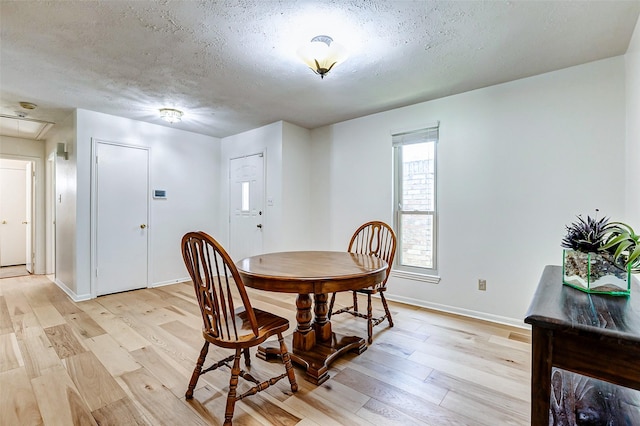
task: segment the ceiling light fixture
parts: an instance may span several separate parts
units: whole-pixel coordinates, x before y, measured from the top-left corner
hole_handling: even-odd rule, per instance
[[[311,39],[310,42],[300,47],[297,52],[300,58],[317,74],[322,78],[339,62],[343,62],[348,56],[345,48],[338,43],[334,42],[331,37],[324,35],[320,35]]]
[[[32,110],[36,108],[38,106],[35,104],[30,102],[22,101],[18,103],[23,109]]]
[[[183,115],[183,112],[179,110],[170,108],[163,108],[159,110],[160,113],[160,117],[164,120],[170,123],[173,123],[180,122]]]

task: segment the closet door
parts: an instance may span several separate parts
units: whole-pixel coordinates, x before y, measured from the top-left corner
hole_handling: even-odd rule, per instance
[[[25,184],[27,179],[25,167],[26,161],[3,160],[0,169],[0,266],[24,265],[26,261],[26,223],[26,191]]]
[[[148,283],[148,234],[149,188],[149,154],[147,149],[100,142],[96,142],[96,191],[96,266],[95,270],[96,296],[147,287]]]

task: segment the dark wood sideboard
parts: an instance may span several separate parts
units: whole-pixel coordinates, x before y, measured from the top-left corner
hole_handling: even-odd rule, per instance
[[[536,426],[549,425],[552,367],[558,368],[640,391],[640,289],[635,279],[632,284],[630,297],[591,295],[562,284],[562,268],[558,266],[546,266],[524,321],[532,326],[531,425]]]

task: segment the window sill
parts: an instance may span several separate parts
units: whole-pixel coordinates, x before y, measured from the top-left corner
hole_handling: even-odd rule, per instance
[[[434,284],[438,284],[441,278],[439,276],[423,274],[412,272],[393,270],[392,269],[391,276],[418,281],[426,282]]]

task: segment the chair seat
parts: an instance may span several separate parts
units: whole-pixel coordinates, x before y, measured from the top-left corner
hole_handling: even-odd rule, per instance
[[[379,285],[377,286],[373,286],[360,289],[354,290],[355,291],[362,294],[375,294],[379,292],[386,291],[386,286],[384,285]]]
[[[238,331],[238,338],[231,341],[219,338],[215,336],[207,330],[203,330],[203,337],[207,340],[221,347],[230,348],[235,348],[239,347],[244,348],[252,347],[260,344],[273,335],[286,331],[289,327],[289,323],[287,319],[281,317],[259,309],[253,308],[256,318],[258,326],[258,336],[254,335],[247,313],[243,306],[235,310],[235,324]]]

